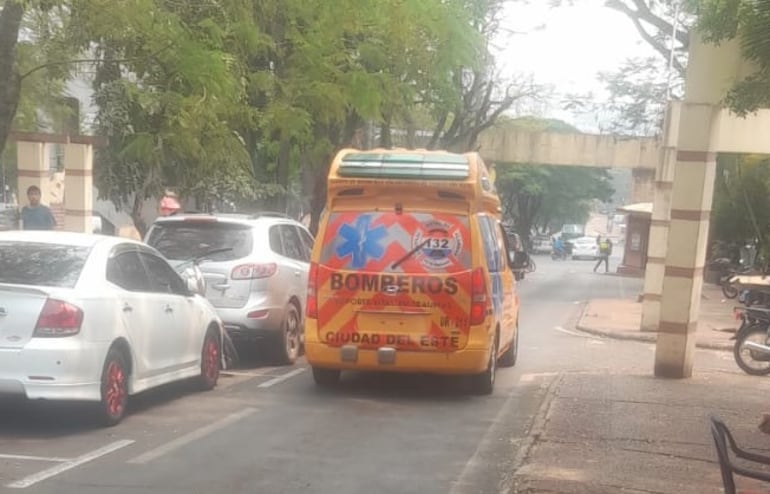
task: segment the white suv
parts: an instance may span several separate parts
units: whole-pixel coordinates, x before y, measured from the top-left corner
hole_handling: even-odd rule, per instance
[[[300,223],[282,215],[270,212],[252,215],[223,215],[183,214],[160,218],[155,221],[146,236],[146,242],[159,251],[175,266],[195,258],[202,259],[199,266],[206,281],[206,296],[215,307],[230,337],[237,343],[268,343],[272,357],[285,364],[292,364],[299,355],[304,324],[304,313],[310,257],[314,240],[308,230]]]

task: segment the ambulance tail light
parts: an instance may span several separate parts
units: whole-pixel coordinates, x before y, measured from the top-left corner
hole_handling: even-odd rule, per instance
[[[317,319],[318,315],[318,298],[317,300],[318,290],[317,277],[318,267],[317,263],[314,262],[310,264],[308,279],[306,309],[306,318]]]
[[[477,268],[472,272],[471,283],[471,298],[470,325],[477,325],[481,324],[485,321],[488,303],[486,280],[484,272],[482,268]]]

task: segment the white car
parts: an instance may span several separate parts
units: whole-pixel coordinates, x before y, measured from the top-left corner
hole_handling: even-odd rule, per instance
[[[599,250],[596,239],[592,237],[581,237],[576,239],[570,240],[572,247],[572,259],[587,259],[596,260],[599,256]]]
[[[203,390],[216,387],[222,362],[222,323],[211,304],[195,292],[195,284],[184,281],[157,251],[139,242],[115,237],[58,232],[16,232],[0,232],[0,394],[19,394],[31,399],[86,401],[98,403],[97,409],[106,426],[117,424],[125,414],[128,396],[176,380],[197,378]]]

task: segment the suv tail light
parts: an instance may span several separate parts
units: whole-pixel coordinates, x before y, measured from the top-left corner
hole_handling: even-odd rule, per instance
[[[244,264],[236,266],[231,273],[231,280],[243,280],[269,278],[277,272],[277,265],[274,263],[267,263],[265,264]]]
[[[318,265],[314,261],[310,266],[308,278],[307,296],[306,305],[306,317],[316,319],[318,315],[318,303],[317,296],[318,288],[317,279]]]
[[[486,318],[488,304],[487,289],[484,272],[482,268],[478,268],[473,271],[471,281],[471,298],[470,325],[478,325],[483,323]]]
[[[83,318],[83,312],[78,308],[66,302],[54,299],[48,299],[42,309],[33,333],[33,337],[64,337],[71,336],[79,334]]]

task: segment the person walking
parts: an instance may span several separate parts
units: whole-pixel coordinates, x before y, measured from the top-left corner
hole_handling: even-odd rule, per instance
[[[49,207],[41,204],[41,191],[38,186],[32,185],[27,189],[28,205],[23,207],[21,211],[22,230],[53,230],[56,226],[56,221]]]
[[[603,262],[605,266],[605,273],[609,273],[609,258],[612,252],[612,245],[611,241],[607,238],[602,238],[600,234],[597,237],[597,242],[599,253],[599,257],[593,271],[596,272]]]

